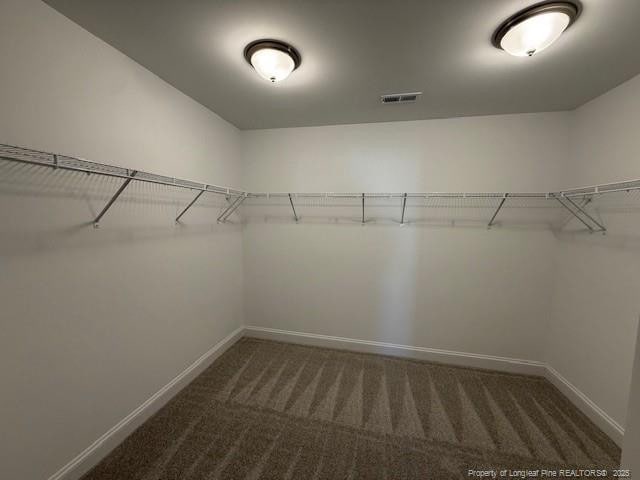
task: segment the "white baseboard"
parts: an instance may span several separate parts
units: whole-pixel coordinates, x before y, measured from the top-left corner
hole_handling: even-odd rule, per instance
[[[546,367],[543,362],[528,360],[431,348],[402,345],[383,342],[307,333],[252,326],[246,326],[245,331],[245,336],[310,345],[364,352],[398,356],[468,367],[488,369],[516,373],[538,375],[544,376]]]
[[[615,442],[621,447],[624,436],[624,428],[586,395],[551,366],[547,364],[546,369],[547,373],[546,378],[554,385],[576,406]]]
[[[514,373],[538,375],[546,378],[554,385],[578,408],[620,446],[624,435],[624,428],[552,367],[544,362],[454,351],[381,342],[323,335],[253,326],[246,326],[245,335],[251,337],[309,345],[412,358],[468,367],[489,369]]]
[[[110,429],[54,474],[50,476],[48,480],[76,480],[94,466],[129,435],[155,413],[192,380],[238,340],[242,337],[244,328],[240,327],[234,331],[207,351],[187,368]]]
[[[243,336],[340,349],[397,356],[437,362],[460,366],[489,369],[514,373],[539,375],[545,377],[561,391],[575,405],[618,444],[622,445],[624,428],[551,366],[538,361],[395,344],[390,343],[323,335],[253,326],[246,326],[237,329],[210,349],[171,381],[115,425],[59,470],[48,478],[48,480],[76,480],[94,466],[131,433],[155,413],[193,379]]]

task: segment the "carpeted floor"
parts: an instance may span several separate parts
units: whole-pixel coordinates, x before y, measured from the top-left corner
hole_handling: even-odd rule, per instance
[[[618,447],[543,378],[454,367],[403,359],[243,338],[83,478],[89,480],[304,479],[467,479],[468,468],[537,469],[541,468],[618,467],[620,454]]]

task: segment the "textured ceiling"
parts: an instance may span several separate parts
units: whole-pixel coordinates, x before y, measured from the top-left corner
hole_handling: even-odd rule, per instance
[[[490,38],[496,27],[509,15],[535,2],[519,0],[419,0],[413,1],[337,0],[45,0],[50,5],[241,129],[248,129],[388,121],[572,109],[640,73],[640,0],[584,0],[582,16],[551,48],[532,58],[517,58],[491,47]],[[273,85],[260,78],[243,60],[244,45],[259,38],[275,38],[290,42],[302,53],[302,66],[283,82]],[[421,91],[425,94],[416,104],[380,105],[379,96],[383,93]]]

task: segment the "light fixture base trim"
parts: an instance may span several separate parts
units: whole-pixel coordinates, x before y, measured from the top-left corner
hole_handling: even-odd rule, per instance
[[[244,58],[252,67],[251,58],[254,53],[260,50],[267,48],[277,50],[287,54],[291,57],[294,63],[294,67],[293,70],[297,69],[301,63],[301,56],[297,50],[292,46],[282,41],[271,39],[260,39],[252,42],[245,47],[244,54]]]
[[[569,28],[574,23],[581,13],[582,9],[580,2],[568,1],[553,1],[549,2],[539,3],[520,11],[516,13],[503,22],[496,30],[491,39],[493,46],[501,50],[504,50],[501,44],[503,37],[515,26],[531,18],[544,13],[557,12],[566,14],[569,18],[569,22],[565,30]]]

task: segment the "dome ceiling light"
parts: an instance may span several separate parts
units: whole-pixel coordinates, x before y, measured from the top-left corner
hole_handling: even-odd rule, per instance
[[[282,42],[274,40],[259,40],[251,43],[244,49],[244,56],[247,61],[256,71],[260,76],[273,83],[283,80],[289,76],[291,72],[299,67],[301,63],[301,57],[297,50],[292,46]]]
[[[505,51],[514,56],[533,56],[550,46],[575,20],[580,12],[577,4],[570,2],[548,2],[542,4],[538,4],[517,13],[505,21],[495,32],[492,41],[494,46]]]

